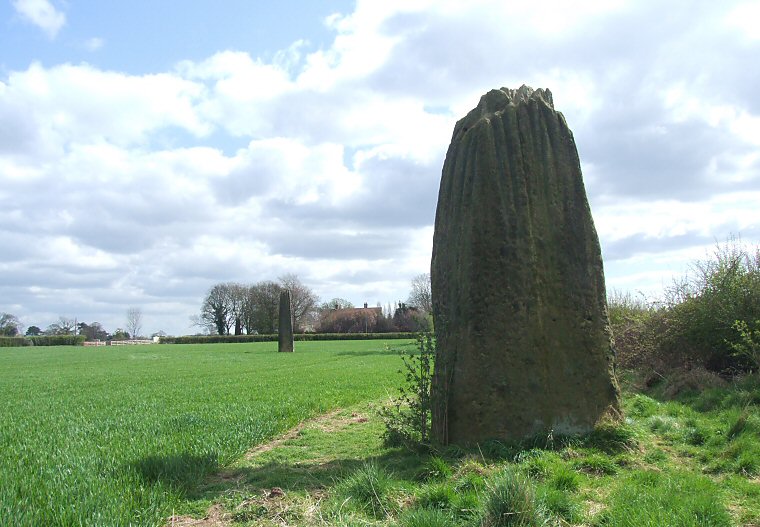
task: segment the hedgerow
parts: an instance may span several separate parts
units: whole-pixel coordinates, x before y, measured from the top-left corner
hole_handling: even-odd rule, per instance
[[[29,339],[33,346],[82,346],[87,338],[83,335],[50,335],[48,336],[38,336],[24,337]]]
[[[633,299],[628,295],[613,294],[608,302],[610,318],[620,365],[625,368],[644,366],[655,368],[669,368],[701,366],[715,372],[732,374],[754,371],[760,367],[760,250],[746,248],[736,239],[731,239],[724,244],[717,246],[711,258],[694,262],[691,271],[667,289],[665,301],[652,304],[642,299]]]
[[[0,347],[19,347],[28,346],[32,345],[28,339],[24,337],[0,337]]]
[[[79,335],[53,335],[49,336],[13,337],[0,337],[0,347],[14,347],[37,346],[81,346],[85,341],[85,336]]]
[[[170,337],[161,337],[160,342],[164,344],[198,344],[266,342],[277,341],[279,335],[275,334],[258,334],[254,335],[208,335],[192,336]],[[294,340],[299,341],[357,340],[383,340],[410,339],[414,338],[414,333],[404,333],[398,332],[396,333],[306,333],[294,335]]]

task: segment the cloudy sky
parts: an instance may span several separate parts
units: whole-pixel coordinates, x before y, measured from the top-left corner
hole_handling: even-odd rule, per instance
[[[510,0],[278,1],[199,1],[0,0],[0,311],[16,314],[24,325],[48,326],[62,316],[100,322],[109,330],[124,326],[128,306],[142,308],[145,332],[192,333],[188,318],[197,312],[207,288],[221,281],[255,282],[295,272],[325,300],[341,296],[357,304],[405,299],[412,276],[429,270],[436,199],[442,164],[454,124],[491,88],[526,85],[551,89],[575,136],[604,257],[608,288],[654,295],[732,233],[754,245],[760,233],[760,1],[601,0],[520,2]]]

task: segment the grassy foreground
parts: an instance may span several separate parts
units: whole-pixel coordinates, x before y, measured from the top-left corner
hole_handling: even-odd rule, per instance
[[[241,456],[247,449],[314,415],[380,397],[398,383],[397,357],[382,341],[298,342],[294,354],[276,354],[276,343],[197,345],[163,345],[109,348],[0,348],[0,525],[38,526],[99,525],[163,525],[174,509],[189,507],[199,482]]]
[[[383,447],[380,437],[384,428],[372,406],[365,403],[308,421],[268,447],[255,450],[204,482],[193,514],[174,517],[175,525],[201,527],[343,526],[426,527],[573,526],[614,527],[721,527],[760,526],[760,380],[756,375],[729,386],[709,389],[670,400],[660,395],[670,387],[667,383],[647,395],[627,392],[625,398],[626,422],[620,426],[602,425],[590,437],[571,439],[545,437],[523,445],[508,445],[492,442],[471,450],[451,448],[430,454]]]

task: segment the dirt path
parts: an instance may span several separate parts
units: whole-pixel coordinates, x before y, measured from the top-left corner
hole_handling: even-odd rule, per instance
[[[322,414],[311,419],[303,421],[280,436],[268,442],[256,446],[247,452],[244,457],[248,460],[252,459],[266,452],[273,450],[287,441],[294,439],[305,429],[310,426],[315,425],[322,427],[338,421],[337,416],[341,413],[342,409],[337,409],[325,414]]]
[[[244,454],[244,459],[251,460],[282,445],[286,442],[297,438],[301,432],[308,428],[318,428],[327,432],[338,431],[352,422],[366,422],[368,418],[356,413],[345,416],[340,415],[345,409],[337,409],[301,422],[296,426],[267,442],[257,445]],[[208,509],[205,517],[200,519],[185,515],[173,515],[167,519],[166,527],[230,527],[234,522],[232,518],[234,513],[225,512],[221,504],[214,504]],[[261,498],[254,498],[254,501],[270,502],[284,498],[284,492],[278,488],[273,488],[262,493]],[[209,477],[209,481],[227,481],[236,477],[234,469],[224,469]],[[245,504],[252,500],[246,500]]]

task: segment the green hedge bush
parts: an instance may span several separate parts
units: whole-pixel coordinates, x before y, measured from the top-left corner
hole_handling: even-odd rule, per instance
[[[85,341],[85,336],[81,335],[54,335],[50,336],[13,337],[0,337],[0,347],[13,347],[36,346],[81,346]]]
[[[714,372],[732,374],[751,372],[760,369],[760,249],[743,246],[737,239],[732,238],[722,245],[717,246],[712,257],[692,263],[691,271],[667,289],[665,302],[650,303],[643,299],[613,292],[608,300],[609,317],[616,345],[618,364],[624,368],[650,367],[656,371],[683,367],[702,366]]]
[[[744,247],[735,239],[731,239],[724,245],[717,247],[711,259],[695,262],[692,273],[676,284],[668,291],[670,299],[667,315],[667,322],[661,334],[661,347],[663,352],[671,354],[685,353],[693,360],[701,363],[711,370],[721,372],[747,372],[757,367],[747,356],[736,352],[736,348],[743,343],[741,331],[736,327],[754,327],[755,321],[760,320],[760,250]]]
[[[26,338],[24,337],[0,337],[0,347],[18,347],[29,346],[33,344]]]
[[[256,335],[213,335],[191,336],[169,337],[161,337],[160,342],[166,344],[196,344],[229,343],[269,342],[278,340],[278,334],[260,334]],[[293,338],[297,341],[347,340],[381,340],[410,339],[414,338],[414,333],[398,332],[396,333],[314,333],[296,334]]]
[[[24,337],[32,342],[32,345],[37,346],[82,346],[87,338],[83,335],[51,335],[49,336],[40,336]]]

